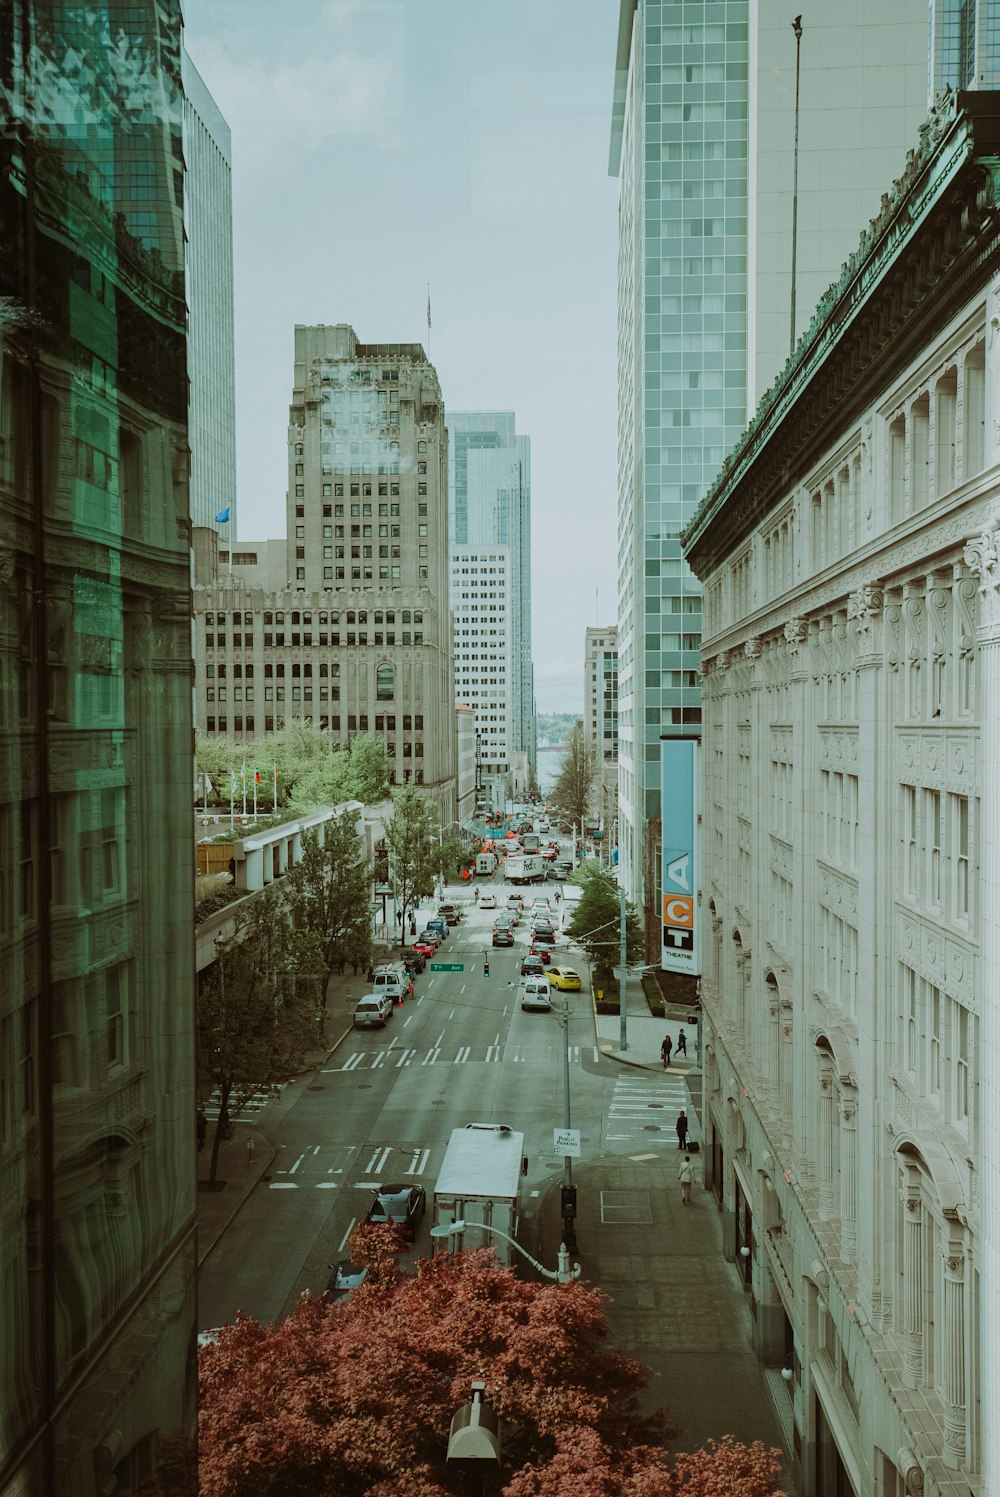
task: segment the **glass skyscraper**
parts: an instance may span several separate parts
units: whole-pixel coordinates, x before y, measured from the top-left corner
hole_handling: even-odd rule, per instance
[[[619,864],[629,894],[644,906],[651,951],[658,951],[659,766],[661,737],[697,731],[701,718],[697,677],[702,620],[699,586],[682,559],[680,536],[762,395],[789,355],[793,109],[796,55],[791,14],[774,0],[621,0],[609,170],[619,178],[618,338]],[[809,21],[803,40],[796,336],[807,326],[812,308],[831,283],[914,141],[926,104],[927,18],[925,0],[846,0]]]
[[[0,757],[0,1239],[0,1493],[80,1497],[130,1487],[169,1464],[181,1491],[193,1450],[195,1414],[195,1107],[193,1053],[193,958],[191,617],[179,2],[134,0],[128,5],[7,0],[0,21]]]

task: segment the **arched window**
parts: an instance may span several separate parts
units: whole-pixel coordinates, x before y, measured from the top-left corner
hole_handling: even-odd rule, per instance
[[[376,679],[376,700],[381,701],[391,701],[394,696],[394,670],[391,664],[384,663],[377,666]]]

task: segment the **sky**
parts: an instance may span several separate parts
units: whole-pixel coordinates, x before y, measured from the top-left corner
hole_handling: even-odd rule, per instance
[[[351,323],[361,342],[427,342],[428,283],[432,310],[429,353],[440,378],[446,410],[509,409],[532,444],[533,650],[539,711],[581,711],[584,628],[616,619],[616,181],[607,174],[618,0],[185,0],[186,47],[231,127],[233,139],[239,537],[257,540],[283,535],[294,323]]]

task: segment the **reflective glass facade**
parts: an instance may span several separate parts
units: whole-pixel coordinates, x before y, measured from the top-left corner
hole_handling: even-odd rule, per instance
[[[0,1494],[97,1493],[133,1484],[159,1465],[183,1472],[194,1424],[194,1149],[190,611],[179,5],[165,0],[87,6],[8,0],[0,14],[0,788],[0,1419]]]

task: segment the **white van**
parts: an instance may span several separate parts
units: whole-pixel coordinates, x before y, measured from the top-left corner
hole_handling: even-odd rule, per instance
[[[519,990],[519,997],[520,1005],[523,1011],[533,1010],[549,1012],[551,1007],[549,982],[546,976],[528,976],[523,981]]]
[[[372,982],[372,988],[376,993],[384,995],[394,1003],[402,1003],[404,998],[410,992],[410,985],[408,980],[404,983],[403,975],[398,969],[388,966],[376,968]]]
[[[360,1028],[373,1027],[384,1027],[393,1010],[393,1001],[383,994],[372,993],[361,998],[355,1008],[352,1021],[354,1027]]]

